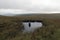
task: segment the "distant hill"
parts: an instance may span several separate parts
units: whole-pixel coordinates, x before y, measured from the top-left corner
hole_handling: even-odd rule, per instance
[[[14,15],[17,17],[23,17],[21,16],[26,17],[30,16],[34,16],[38,17],[36,16],[47,18],[60,18],[60,14],[58,13],[54,14],[20,14],[22,15],[18,14],[20,15]]]

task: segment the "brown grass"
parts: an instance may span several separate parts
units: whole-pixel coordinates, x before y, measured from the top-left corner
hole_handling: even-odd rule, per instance
[[[60,40],[60,39],[59,39],[60,37],[60,35],[59,38],[57,38],[58,36],[57,36],[59,32],[60,34],[60,31],[57,29],[60,29],[60,20],[59,16],[52,16],[54,15],[50,16],[52,15],[46,15],[38,16],[34,15],[36,16],[18,16],[14,17],[16,16],[12,17],[4,16],[0,16],[0,40],[55,40]],[[22,32],[23,27],[22,22],[22,20],[42,20],[45,25],[46,23],[46,26],[44,26],[38,29],[32,33],[28,33],[24,34]]]

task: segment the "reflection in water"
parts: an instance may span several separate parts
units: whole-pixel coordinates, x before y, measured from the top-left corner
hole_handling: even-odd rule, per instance
[[[38,28],[42,27],[42,23],[40,22],[23,22],[24,28],[24,30],[22,31],[27,32],[32,32]]]

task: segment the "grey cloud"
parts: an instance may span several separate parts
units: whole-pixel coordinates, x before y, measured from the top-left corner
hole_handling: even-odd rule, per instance
[[[0,8],[11,9],[18,9],[28,7],[30,5],[28,0],[0,0]]]
[[[36,2],[34,1],[32,2],[32,0],[0,0],[0,9],[22,9],[27,11],[32,11],[32,12],[40,12],[43,11],[44,13],[46,11],[50,12],[50,11],[60,11],[60,1],[59,0],[45,0],[46,1],[45,4],[43,3],[44,2],[44,0],[40,4],[39,3],[37,4],[37,3],[33,4],[33,2]],[[41,1],[41,0],[38,0],[38,1]],[[52,2],[50,3],[50,2]],[[50,1],[50,2],[49,1]],[[47,2],[48,2],[48,3]],[[48,4],[49,3],[49,4]],[[35,5],[36,4],[36,5]]]

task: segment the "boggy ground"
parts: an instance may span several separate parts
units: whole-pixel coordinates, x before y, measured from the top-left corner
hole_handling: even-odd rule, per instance
[[[53,16],[49,15],[45,14],[47,15],[45,15],[39,16],[41,15],[35,16],[37,15],[33,16],[15,16],[11,17],[7,16],[0,16],[0,40],[60,40],[60,17],[59,19],[60,16],[51,15]],[[39,28],[32,33],[24,33],[23,34],[22,29],[24,29],[22,24],[22,20],[42,20],[44,24],[43,27]]]

